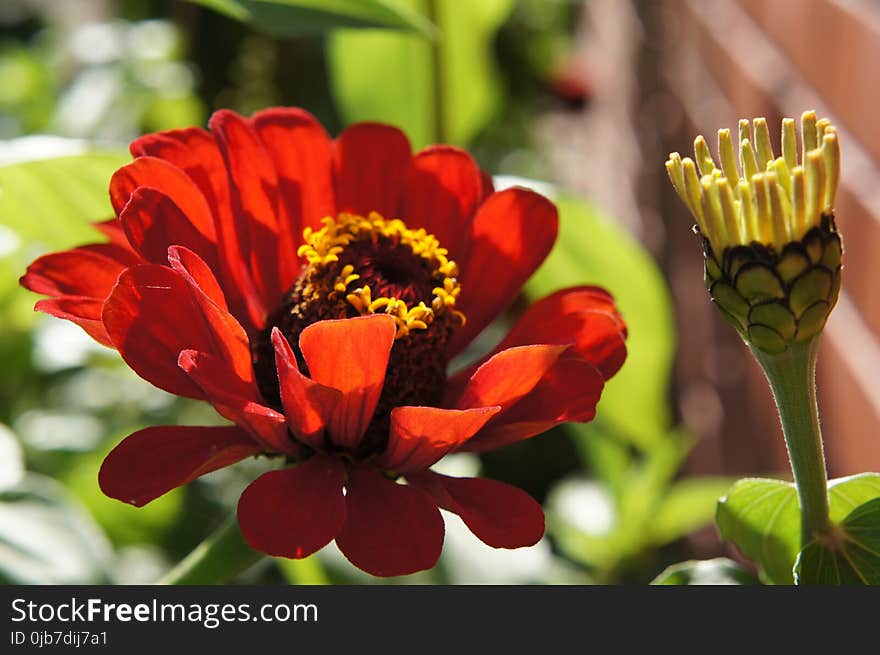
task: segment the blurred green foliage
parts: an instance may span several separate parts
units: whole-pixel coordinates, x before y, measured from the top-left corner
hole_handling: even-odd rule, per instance
[[[12,429],[0,434],[0,446],[23,453],[0,473],[0,524],[15,526],[16,537],[0,532],[0,580],[32,582],[154,581],[232,512],[240,491],[268,465],[257,459],[216,472],[139,510],[105,498],[95,483],[101,459],[123,436],[140,427],[165,423],[204,424],[221,420],[205,405],[172,397],[139,380],[108,350],[92,344],[76,327],[29,311],[36,297],[17,287],[17,279],[35,255],[96,239],[89,223],[111,215],[106,189],[112,171],[127,159],[125,143],[142,132],[204,123],[209,111],[224,106],[248,113],[270,104],[296,104],[310,109],[333,133],[353,120],[380,120],[404,126],[415,147],[442,140],[471,148],[484,170],[541,177],[549,173],[533,142],[532,125],[546,109],[567,110],[572,100],[555,97],[548,80],[556,63],[572,46],[577,10],[574,4],[547,0],[332,0],[202,0],[198,1],[119,0],[117,14],[74,25],[55,8],[19,1],[0,17],[0,127],[0,197],[0,357],[0,421]],[[692,554],[680,539],[711,522],[716,499],[731,481],[680,476],[693,439],[673,425],[669,397],[670,372],[675,345],[669,291],[652,259],[616,222],[580,200],[558,193],[562,232],[554,252],[524,290],[529,300],[570,284],[603,285],[614,294],[629,325],[629,361],[605,390],[596,422],[562,428],[481,458],[457,454],[444,464],[450,474],[486,474],[529,489],[548,508],[548,537],[534,548],[509,552],[483,547],[455,517],[449,517],[444,555],[435,570],[386,583],[497,582],[539,583],[648,582],[667,564]],[[241,579],[250,582],[283,581],[299,584],[380,582],[354,570],[333,546],[303,561],[266,561]],[[53,553],[33,546],[49,522],[75,564],[52,561]],[[480,343],[489,348],[504,327],[487,330]],[[38,133],[65,136],[68,140],[12,138]]]

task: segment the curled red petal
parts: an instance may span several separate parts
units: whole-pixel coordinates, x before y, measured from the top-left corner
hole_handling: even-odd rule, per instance
[[[531,345],[512,348],[499,352],[478,368],[459,391],[460,387],[451,387],[446,400],[447,404],[463,409],[477,407],[500,406],[504,411],[529,393],[555,364],[567,349],[567,345]]]
[[[299,440],[318,450],[325,448],[324,431],[329,419],[336,411],[342,399],[342,393],[338,390],[323,385],[305,376],[300,372],[292,348],[276,326],[272,331],[271,337],[275,351],[276,367],[279,379],[280,395],[290,429]]]
[[[439,145],[427,148],[418,153],[412,160],[406,179],[400,213],[411,227],[422,227],[437,237],[441,245],[449,250],[451,259],[462,263],[465,257],[466,236],[470,231],[470,221],[477,207],[483,199],[483,182],[482,173],[470,155],[463,150],[451,146]]]
[[[544,515],[540,504],[525,492],[515,487],[495,480],[476,478],[457,478],[445,476],[429,471],[407,476],[408,481],[430,494],[440,507],[459,515],[474,535],[489,546],[508,549],[531,546],[537,543],[543,535],[545,527]]]
[[[619,370],[626,358],[626,326],[615,305],[613,298],[604,290],[590,285],[560,290],[534,303],[525,311],[499,345],[482,360],[455,375],[449,384],[459,386],[488,358],[507,348],[537,343],[546,344],[571,344],[571,351],[598,368],[607,380]]]
[[[97,249],[93,247],[107,244],[94,244],[75,249],[47,254],[40,257],[30,264],[19,282],[26,288],[37,293],[53,296],[79,296],[103,300],[107,297],[115,284],[118,276],[128,265],[128,261],[121,261],[113,257],[107,249]]]
[[[284,415],[262,404],[262,400],[255,385],[244,381],[235,374],[224,361],[211,355],[190,350],[185,350],[180,353],[178,361],[179,366],[202,390],[206,399],[211,402],[220,414],[249,432],[256,442],[262,443],[268,450],[289,454],[297,454],[299,450],[295,443],[289,438],[286,421]]]
[[[100,343],[111,348],[115,347],[102,322],[103,300],[73,296],[66,296],[58,298],[44,299],[37,302],[34,309],[62,319],[68,320],[79,326],[90,336]]]
[[[558,227],[557,210],[551,202],[537,193],[521,188],[514,188],[491,194],[478,209],[471,224],[471,243],[466,260],[458,262],[461,269],[462,292],[458,308],[467,318],[467,324],[456,331],[450,349],[453,354],[459,352],[494,319],[511,305],[525,282],[548,255],[557,237]]]
[[[182,350],[191,349],[212,354],[228,361],[243,380],[253,376],[247,338],[241,327],[230,314],[226,312],[178,272],[163,266],[147,264],[126,269],[120,276],[116,286],[104,305],[102,318],[110,338],[128,365],[146,380],[171,393],[202,399],[203,393],[178,366],[178,356]]]
[[[244,255],[231,205],[229,186],[229,175],[221,152],[213,135],[202,128],[193,127],[145,135],[131,143],[131,153],[137,157],[149,156],[166,160],[185,172],[202,193],[211,209],[216,230],[218,251],[221,262],[221,281],[233,312],[251,333],[262,325],[267,310],[258,297],[248,268],[242,265]]]
[[[464,444],[460,450],[482,452],[495,449],[542,433],[563,422],[586,422],[594,418],[604,384],[603,375],[591,364],[575,356],[568,356],[558,360],[534,388],[505,412],[494,420],[472,439]]]
[[[383,387],[388,360],[396,333],[396,323],[391,316],[379,314],[348,319],[319,321],[308,326],[300,335],[299,344],[312,379],[325,386],[336,389],[342,393],[338,408],[328,419],[327,429],[331,438],[340,447],[353,448],[358,445],[373,415]]]
[[[262,449],[246,432],[234,426],[226,427],[159,426],[146,428],[128,436],[106,456],[99,473],[99,485],[107,496],[138,506],[144,505],[156,498],[207,473],[232,464],[256,453]]]
[[[343,491],[345,468],[340,459],[317,454],[296,467],[265,473],[247,487],[240,497],[237,514],[242,534],[247,542],[255,549],[270,555],[292,558],[304,558],[322,548],[338,535],[346,518],[346,501]]]
[[[217,259],[216,246],[211,237],[200,231],[183,212],[173,200],[161,190],[148,187],[139,187],[132,192],[128,202],[120,213],[119,219],[132,246],[147,260],[153,263],[162,264],[167,263],[167,251],[170,246],[178,245],[186,247],[196,253],[211,266],[216,267]]]
[[[199,188],[185,172],[167,161],[153,157],[141,157],[117,170],[111,178],[110,187],[111,202],[117,215],[121,214],[132,194],[138,187],[148,187],[160,190],[169,197],[199,233],[212,242],[216,242],[216,236],[213,215],[204,195]]]
[[[460,410],[405,406],[393,409],[391,413],[391,424],[388,446],[376,463],[385,470],[403,473],[427,469],[449,452],[459,447],[475,434],[496,414],[500,411],[500,407],[489,407]]]
[[[171,267],[187,280],[191,288],[197,288],[214,303],[223,310],[228,310],[225,294],[209,265],[199,256],[194,252],[183,246],[172,246],[168,248],[166,258]]]
[[[441,552],[444,536],[444,523],[437,506],[425,492],[414,487],[397,484],[375,471],[357,467],[350,470],[346,490],[347,519],[336,540],[338,547],[353,565],[373,575],[386,577],[404,575],[431,568],[435,565]]]
[[[365,216],[372,211],[376,211],[386,217],[392,217],[397,212],[406,174],[410,164],[412,153],[408,139],[402,131],[394,127],[376,123],[359,123],[346,128],[336,141],[334,152],[337,207],[339,211],[351,211]]]

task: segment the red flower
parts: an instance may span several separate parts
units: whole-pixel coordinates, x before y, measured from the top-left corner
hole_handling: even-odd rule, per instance
[[[595,287],[566,288],[531,306],[491,354],[447,378],[447,363],[514,301],[523,284],[550,251],[557,234],[557,211],[545,197],[521,188],[498,192],[465,151],[438,145],[413,155],[406,137],[394,127],[359,123],[332,141],[314,118],[300,109],[273,108],[246,119],[226,110],[213,115],[209,131],[195,128],[148,135],[131,144],[134,161],[114,174],[109,190],[117,218],[96,226],[111,240],[41,257],[30,266],[21,284],[51,298],[38,302],[37,309],[76,322],[98,341],[115,348],[138,375],[170,393],[206,400],[235,425],[224,427],[153,426],[130,435],[107,456],[99,477],[105,494],[139,506],[206,473],[261,452],[282,456],[289,466],[263,474],[242,494],[237,513],[244,538],[255,548],[275,556],[306,557],[334,539],[353,564],[375,575],[402,575],[435,565],[445,532],[438,506],[458,514],[479,539],[494,547],[511,548],[535,544],[545,529],[541,506],[519,489],[493,480],[446,477],[429,469],[448,452],[491,450],[536,435],[561,422],[591,420],[604,383],[623,364],[625,328],[609,294]]]

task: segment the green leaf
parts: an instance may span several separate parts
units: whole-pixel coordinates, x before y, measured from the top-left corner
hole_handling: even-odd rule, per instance
[[[63,487],[50,478],[33,474],[27,474],[18,484],[0,492],[0,584],[86,584],[107,583],[112,580],[113,554],[105,537],[89,516],[66,492]]]
[[[735,544],[742,554],[758,564],[760,579],[772,584],[793,584],[792,567],[799,551],[800,531],[800,515],[796,490],[793,484],[773,479],[750,478],[737,481],[717,505],[716,522],[722,538]]]
[[[732,480],[728,478],[710,477],[692,477],[676,482],[666,493],[653,514],[648,527],[648,540],[657,545],[663,545],[685,536],[711,523],[714,517],[718,500],[730,487]]]
[[[880,585],[880,475],[868,473],[834,482],[828,486],[832,504],[832,519],[836,523],[831,532],[808,544],[799,554],[795,567],[795,579],[798,584],[855,584]],[[850,506],[851,511],[839,521],[834,516]],[[873,493],[872,499],[864,500],[865,496]],[[852,503],[863,501],[852,509]],[[835,496],[838,501],[834,508]]]
[[[439,141],[465,146],[490,121],[501,101],[503,92],[492,52],[492,38],[513,8],[513,0],[481,0],[477,2],[462,2],[458,0],[432,0],[436,6],[435,20],[441,34],[433,43],[419,36],[385,31],[339,31],[330,36],[327,53],[332,88],[340,113],[347,122],[380,121],[401,126],[417,149]],[[416,12],[425,12],[429,4],[421,0],[407,0],[406,5]],[[438,89],[443,100],[440,117],[436,110]],[[433,49],[439,46],[439,54],[435,62]]]
[[[97,482],[99,469],[110,448],[116,443],[107,443],[101,451],[79,455],[62,474],[61,479],[73,495],[84,505],[103,528],[114,544],[121,545],[156,542],[161,536],[171,531],[182,510],[185,492],[182,488],[175,489],[143,507],[135,507],[104,495]]]
[[[11,151],[19,162],[0,166],[0,306],[2,310],[0,325],[7,330],[14,325],[21,327],[29,326],[36,316],[32,310],[34,297],[18,285],[18,279],[35,256],[52,249],[63,249],[89,241],[104,240],[91,226],[92,222],[113,216],[108,193],[109,180],[114,171],[131,159],[124,151],[88,151],[79,141],[52,139],[47,152],[84,150],[81,154],[28,161],[32,157],[45,157],[47,140],[42,137],[28,137],[4,142],[0,151],[0,158]]]
[[[79,155],[22,162],[0,167],[0,214],[3,218],[3,225],[9,228],[24,242],[36,242],[46,247],[57,248],[69,247],[87,240],[101,240],[100,236],[89,224],[113,216],[107,187],[113,172],[132,158],[123,151],[90,151]]]
[[[205,6],[241,22],[252,24],[255,28],[272,36],[285,37],[324,32],[338,28],[386,28],[417,31],[431,37],[435,31],[429,20],[409,8],[406,2],[387,0],[189,0],[191,2]]]
[[[752,574],[737,563],[726,558],[715,558],[715,559],[699,561],[694,560],[678,563],[670,566],[651,582],[652,585],[754,585],[760,583]]]
[[[525,287],[526,294],[534,300],[566,286],[588,284],[600,285],[613,294],[628,326],[627,360],[622,369],[605,387],[596,415],[638,445],[645,447],[665,437],[671,422],[668,397],[671,366],[675,345],[673,316],[669,291],[661,273],[650,255],[622,228],[590,206],[570,197],[560,196],[555,199],[560,215],[560,233],[554,250]]]
[[[800,515],[796,489],[793,484],[777,480],[761,479],[746,479],[736,482],[726,496],[719,501],[716,516],[716,522],[723,539],[733,542],[743,554],[757,563],[762,579],[775,584],[792,584],[794,580],[793,569],[800,550]],[[828,487],[831,520],[841,525],[863,504],[880,495],[880,473],[866,473],[830,481]],[[815,556],[816,548],[811,548],[807,563],[809,580],[817,568]]]

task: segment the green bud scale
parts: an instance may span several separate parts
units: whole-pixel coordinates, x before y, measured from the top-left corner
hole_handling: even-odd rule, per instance
[[[832,215],[824,215],[819,226],[813,228],[800,240],[787,243],[779,253],[775,248],[757,243],[726,248],[719,259],[704,237],[705,267],[705,283],[714,303],[726,320],[735,327],[746,342],[762,351],[774,354],[784,352],[790,344],[807,342],[821,332],[838,296],[841,282],[842,243]]]

